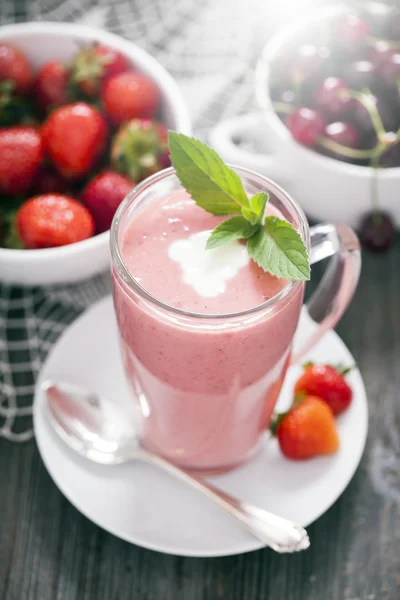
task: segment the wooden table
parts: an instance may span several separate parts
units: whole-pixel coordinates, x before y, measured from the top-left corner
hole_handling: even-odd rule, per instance
[[[369,400],[370,424],[367,448],[358,471],[347,489],[331,509],[309,528],[311,548],[298,555],[280,556],[267,549],[229,558],[203,559],[173,557],[142,549],[119,540],[91,523],[72,507],[56,488],[41,462],[35,442],[19,445],[0,440],[0,600],[297,600],[398,600],[400,595],[400,251],[400,235],[395,249],[383,257],[365,253],[361,281],[354,300],[338,328],[338,332],[356,358],[364,378]]]
[[[122,541],[105,532],[90,522],[71,506],[54,485],[41,462],[35,442],[18,445],[0,439],[0,600],[400,600],[400,239],[399,235],[395,249],[383,257],[364,253],[362,277],[354,301],[337,329],[357,361],[364,378],[369,401],[370,425],[366,451],[355,477],[341,497],[330,510],[309,528],[311,548],[298,555],[277,555],[268,549],[228,558],[208,559],[179,558],[145,550]],[[278,5],[270,0],[250,0],[255,9],[263,7],[263,19],[257,19],[263,38],[273,33],[290,13],[289,1],[283,0]],[[37,9],[38,3],[17,0],[13,16],[8,10],[13,4],[5,3],[3,15],[7,21],[24,19],[29,7]],[[44,18],[56,18],[58,13],[46,13],[48,0],[43,0]],[[82,12],[76,2],[71,3],[74,18]],[[305,4],[324,4],[323,0],[313,0]],[[65,6],[54,0],[53,6]]]

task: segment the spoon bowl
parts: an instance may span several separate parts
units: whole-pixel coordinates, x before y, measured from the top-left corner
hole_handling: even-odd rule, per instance
[[[43,384],[42,389],[47,399],[48,416],[53,428],[68,446],[86,458],[95,462],[106,465],[123,463],[138,458],[140,448],[134,427],[116,404],[99,395],[85,390],[69,383],[58,383],[51,381],[47,381]]]

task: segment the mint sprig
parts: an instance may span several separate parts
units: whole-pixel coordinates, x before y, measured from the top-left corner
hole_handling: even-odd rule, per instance
[[[295,280],[308,280],[310,276],[310,268],[307,250],[301,237],[294,227],[288,222],[275,216],[265,216],[265,210],[269,197],[267,193],[259,193],[249,198],[238,175],[222,161],[216,152],[198,140],[169,130],[169,145],[172,164],[181,183],[199,206],[214,215],[236,215],[217,226],[211,234],[206,245],[207,249],[215,248],[233,240],[246,239],[249,256],[265,271],[279,278]]]

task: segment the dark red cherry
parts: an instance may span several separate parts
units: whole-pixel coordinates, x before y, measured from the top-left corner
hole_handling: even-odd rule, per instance
[[[396,52],[390,46],[388,42],[384,40],[378,40],[370,49],[369,56],[370,60],[374,65],[376,70],[379,70],[380,67],[390,61],[391,56]]]
[[[394,240],[395,228],[392,219],[387,213],[377,212],[372,212],[365,216],[362,223],[360,232],[362,241],[367,248],[373,252],[386,252],[392,245]]]
[[[366,21],[355,14],[348,14],[339,22],[336,33],[336,40],[338,45],[345,50],[352,50],[358,46],[366,37],[369,32],[369,25]]]
[[[357,130],[354,126],[349,123],[338,121],[339,122],[334,122],[327,125],[324,132],[324,136],[330,140],[342,145],[350,148],[355,149],[359,148],[360,142],[360,138],[359,134]]]
[[[351,105],[351,98],[346,93],[348,89],[347,83],[342,79],[335,77],[329,77],[323,81],[319,88],[315,91],[314,98],[314,103],[317,108],[332,117],[340,116],[347,112]]]
[[[326,120],[321,114],[314,110],[304,107],[296,110],[287,117],[286,124],[293,137],[299,142],[304,145],[309,146],[315,145],[319,136],[322,135],[326,126]]]
[[[359,60],[351,63],[345,67],[344,74],[347,82],[350,87],[356,89],[369,88],[372,86],[374,79],[374,65],[371,61],[365,60]]]
[[[377,75],[389,86],[395,87],[397,82],[400,78],[400,52],[396,51],[390,55],[386,61],[381,64],[379,68],[377,68]]]

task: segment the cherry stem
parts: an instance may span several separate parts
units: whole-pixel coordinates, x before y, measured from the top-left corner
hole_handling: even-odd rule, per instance
[[[294,73],[293,84],[294,103],[295,107],[299,105],[301,86],[302,82],[303,82],[303,78],[299,72],[295,72],[297,73]]]
[[[371,159],[374,149],[363,150],[355,149],[345,146],[327,138],[321,135],[318,139],[319,144],[337,154],[351,158],[358,159]]]
[[[378,141],[386,132],[381,117],[375,103],[372,100],[372,93],[368,90],[365,92],[358,92],[354,90],[346,90],[350,97],[360,102],[365,108],[368,112],[377,135]]]
[[[374,45],[378,42],[383,41],[387,44],[389,48],[394,49],[400,49],[400,43],[399,41],[387,40],[382,40],[382,38],[378,38],[373,36],[369,36],[365,39],[369,45]]]
[[[380,221],[380,208],[378,192],[378,174],[380,154],[375,154],[371,159],[370,165],[372,169],[372,174],[370,188],[371,198],[373,209],[373,218],[375,225],[378,225]]]
[[[292,112],[293,108],[290,104],[282,102],[273,102],[273,106],[277,113],[278,112],[288,114],[290,114]]]
[[[400,98],[400,81],[399,77],[396,81],[396,85],[399,96]]]

